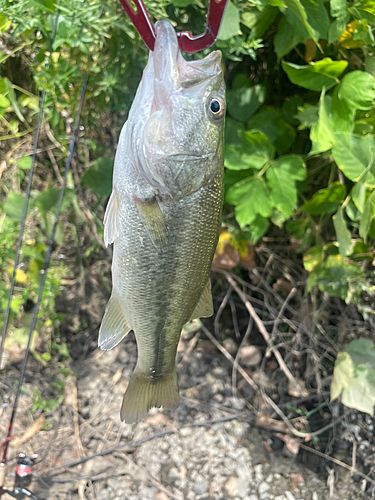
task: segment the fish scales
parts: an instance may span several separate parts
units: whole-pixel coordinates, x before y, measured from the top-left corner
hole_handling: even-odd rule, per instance
[[[113,189],[104,220],[104,238],[106,244],[114,243],[112,269],[113,289],[99,333],[99,346],[103,349],[112,349],[130,330],[134,330],[138,349],[138,360],[123,400],[121,417],[130,423],[143,418],[152,406],[175,407],[178,403],[178,393],[175,360],[177,347],[183,325],[191,319],[212,315],[213,310],[209,279],[210,269],[219,234],[223,192],[223,118],[225,107],[224,85],[220,62],[220,53],[216,51],[200,61],[186,62],[179,52],[176,34],[170,23],[164,20],[156,23],[156,41],[126,123],[121,133],[114,168]]]

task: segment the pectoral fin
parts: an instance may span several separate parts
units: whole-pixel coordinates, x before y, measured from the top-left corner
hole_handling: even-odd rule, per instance
[[[161,246],[166,241],[167,235],[167,228],[164,216],[160,208],[159,204],[156,200],[150,203],[140,201],[136,198],[134,198],[134,202],[136,203],[140,216],[146,227],[149,235],[153,243],[157,248]]]
[[[122,310],[117,296],[113,293],[107,305],[103,320],[100,327],[98,345],[103,350],[109,350],[113,348],[128,334],[131,329],[127,322]]]
[[[211,290],[211,283],[209,278],[204,288],[200,298],[195,308],[191,317],[191,320],[203,317],[209,317],[213,315],[213,306]]]
[[[120,233],[119,210],[119,203],[117,194],[115,190],[113,190],[109,201],[106,210],[103,223],[104,223],[104,242],[106,246],[113,243],[116,240]]]

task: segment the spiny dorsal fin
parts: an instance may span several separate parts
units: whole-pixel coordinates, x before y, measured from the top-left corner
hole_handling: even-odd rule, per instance
[[[103,350],[109,350],[113,348],[128,334],[131,329],[127,322],[122,310],[117,296],[112,293],[112,295],[107,305],[103,320],[102,321],[99,333],[98,345]]]
[[[156,200],[150,203],[141,201],[136,198],[133,198],[134,202],[135,202],[142,220],[146,227],[149,235],[153,243],[157,248],[161,246],[166,241],[167,235],[167,228],[164,216],[162,212],[158,202]]]
[[[205,286],[198,302],[195,308],[191,317],[191,320],[203,317],[209,317],[213,315],[213,306],[211,290],[211,283],[209,278]]]
[[[104,242],[106,246],[113,243],[116,240],[120,233],[119,210],[119,203],[117,194],[115,190],[113,190],[109,201],[106,210],[103,223],[104,223]]]

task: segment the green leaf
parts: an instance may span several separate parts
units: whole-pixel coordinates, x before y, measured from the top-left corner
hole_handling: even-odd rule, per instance
[[[195,0],[171,0],[171,2],[174,6],[179,7],[186,7],[190,5],[195,3]]]
[[[300,123],[299,130],[303,130],[307,128],[311,128],[319,119],[319,112],[318,107],[309,104],[305,104],[304,106],[300,108],[296,116],[297,119]]]
[[[375,352],[374,345],[369,339],[358,339],[352,341],[345,349],[345,351],[338,354],[335,364],[331,389],[331,401],[341,396],[342,402],[345,406],[370,414],[372,417],[375,403]]]
[[[230,204],[235,205],[235,210],[236,218],[241,228],[243,228],[253,222],[258,214],[265,218],[270,217],[272,211],[272,207],[270,203],[268,190],[263,179],[255,177],[255,178],[246,179],[237,183],[229,189],[226,195],[226,201]]]
[[[306,232],[307,227],[309,224],[309,218],[305,217],[301,218],[299,218],[295,220],[289,220],[286,224],[286,229],[288,233],[291,233],[299,240],[303,238]]]
[[[371,109],[373,106],[373,102],[375,98],[375,79],[371,74],[359,71],[353,71],[344,76],[340,86],[339,95],[340,98],[346,100],[350,105],[356,109],[367,110]]]
[[[332,43],[338,40],[343,32],[346,28],[346,25],[349,19],[348,12],[348,7],[347,0],[330,0],[330,12],[332,17],[336,18],[334,22],[330,24],[328,38],[329,43]]]
[[[337,78],[341,75],[348,65],[347,61],[333,61],[331,58],[327,57],[322,60],[314,63],[313,62],[306,66],[300,66],[296,64],[282,61],[282,66],[292,83],[313,91],[319,91],[326,87],[339,82]]]
[[[55,212],[60,192],[60,189],[52,188],[38,194],[35,198],[35,202],[40,212],[44,215],[48,212]],[[61,208],[61,213],[63,213],[69,206],[73,204],[76,196],[74,189],[65,189],[62,203]]]
[[[22,114],[19,107],[13,87],[12,83],[10,82],[8,78],[4,78],[4,81],[6,85],[7,92],[7,96],[13,109],[17,116],[20,121],[24,123],[25,119]]]
[[[218,38],[220,40],[227,40],[237,35],[241,34],[240,25],[239,26],[240,16],[239,11],[237,7],[233,3],[229,1],[225,9],[225,10],[221,26],[219,31]]]
[[[251,242],[252,244],[256,244],[260,238],[264,235],[268,228],[270,224],[269,219],[267,218],[262,217],[261,215],[257,215],[255,219],[252,221],[250,229],[251,231]]]
[[[290,217],[297,203],[297,190],[295,185],[295,181],[305,179],[306,175],[305,165],[301,157],[296,155],[289,155],[278,158],[268,169],[266,174],[269,187],[271,191],[271,200],[273,204],[283,215],[286,218]]]
[[[225,146],[225,166],[230,169],[238,170],[251,168],[260,169],[273,157],[274,152],[273,148],[270,144],[268,138],[263,133],[256,131],[238,131],[238,136],[242,139],[240,143],[230,143]]]
[[[362,181],[368,186],[375,187],[375,160],[374,156],[375,144],[375,140],[372,136],[362,137],[358,137],[348,133],[335,134],[335,143],[332,149],[332,155],[339,168],[347,178],[353,181]]]
[[[373,191],[368,198],[364,207],[363,214],[360,220],[359,233],[360,237],[366,240],[371,227],[371,224],[375,217],[375,191]]]
[[[23,170],[27,170],[31,168],[32,159],[31,156],[22,156],[18,161],[17,163],[20,169],[21,168]]]
[[[304,254],[303,258],[303,262],[305,269],[309,272],[311,272],[319,266],[323,262],[324,256],[324,247],[323,245],[319,245],[317,246],[312,247]]]
[[[0,108],[8,108],[10,104],[10,102],[4,95],[0,94]]]
[[[362,212],[363,214],[366,198],[366,187],[364,183],[362,182],[357,182],[353,187],[351,193],[351,197],[355,205],[361,214]]]
[[[353,247],[351,240],[351,233],[348,229],[343,214],[342,208],[341,207],[333,217],[333,222],[334,226],[339,247],[339,251],[342,258],[344,258],[352,253]]]
[[[274,21],[277,16],[280,10],[268,4],[262,6],[249,4],[247,7],[247,9],[242,12],[241,19],[242,24],[243,24],[251,30],[252,35],[255,39],[262,37]]]
[[[107,197],[111,195],[112,189],[113,163],[113,159],[104,157],[95,161],[92,165],[83,175],[80,182],[90,189],[95,193],[101,196]]]
[[[319,36],[309,23],[306,11],[300,0],[283,0],[284,5],[290,9],[295,15],[303,24],[311,38],[318,44]]]
[[[341,205],[341,203],[344,198],[346,194],[346,190],[345,186],[338,182],[334,182],[326,188],[321,190],[314,194],[312,198],[301,206],[301,211],[304,211],[314,215],[326,214],[331,213],[337,210]]]
[[[254,129],[259,130],[265,134],[274,146],[278,154],[282,154],[289,150],[295,138],[295,133],[293,128],[287,123],[284,120],[281,113],[275,109],[263,109],[247,122],[247,127],[250,129]]]
[[[310,135],[310,139],[312,143],[312,148],[309,154],[314,154],[330,150],[334,143],[333,130],[334,132],[334,124],[331,117],[332,100],[330,96],[325,96],[325,90],[323,90],[319,102],[319,121],[312,125]]]
[[[241,122],[246,122],[258,109],[264,102],[265,98],[265,88],[261,85],[256,85],[250,88],[246,87],[243,87],[239,89],[229,90],[227,93],[227,104],[228,112],[232,118]]]
[[[10,191],[5,201],[4,206],[4,211],[9,218],[17,222],[20,222],[22,218],[23,208],[25,200],[25,196],[17,193],[13,191]],[[33,201],[29,198],[27,213],[33,208]]]

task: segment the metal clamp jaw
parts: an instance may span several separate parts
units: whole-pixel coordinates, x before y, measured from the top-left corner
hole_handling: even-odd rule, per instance
[[[218,35],[225,8],[228,0],[210,0],[205,33],[197,36],[193,36],[187,31],[177,33],[180,46],[186,53],[193,53],[209,47],[214,43]],[[144,42],[150,50],[154,50],[155,38],[155,31],[154,26],[149,16],[142,0],[133,0],[137,10],[134,9],[129,0],[119,0]]]

